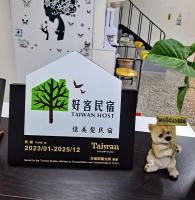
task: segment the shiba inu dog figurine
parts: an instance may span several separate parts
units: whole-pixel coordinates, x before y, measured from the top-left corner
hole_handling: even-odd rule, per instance
[[[152,146],[148,153],[147,158],[147,163],[144,168],[146,172],[152,172],[156,171],[160,169],[167,169],[172,180],[177,180],[179,173],[177,169],[176,168],[176,153],[180,153],[182,150],[181,146],[177,145],[176,142],[176,130],[175,126],[159,126],[155,124],[149,124],[148,128],[149,128],[151,136],[152,142]]]

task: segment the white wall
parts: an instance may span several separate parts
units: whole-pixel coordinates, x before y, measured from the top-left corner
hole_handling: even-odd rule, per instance
[[[99,1],[100,0],[95,0],[95,4],[94,23],[94,27],[93,44],[93,48],[98,49],[99,49],[103,48],[104,42],[104,34],[105,22],[106,6],[106,0],[101,0],[101,4]]]
[[[187,44],[191,44],[195,39],[195,14],[194,10],[195,6],[195,0],[188,0],[186,4],[186,0],[146,0],[132,0],[139,8],[155,22],[161,27],[165,30],[168,38],[171,37],[178,39]],[[0,36],[0,77],[7,78],[7,84],[6,89],[5,100],[8,101],[9,91],[9,84],[15,82],[15,75],[16,73],[14,65],[14,61],[12,41],[11,29],[9,0],[0,0],[0,25],[1,29]],[[105,24],[104,17],[106,0],[96,0],[96,9],[98,10],[99,14],[96,15],[95,19],[96,27],[94,40],[94,48],[100,50],[103,46],[103,38],[104,22]],[[183,24],[180,26],[175,26],[178,13],[182,13],[183,20]],[[102,58],[101,63],[102,67],[107,68],[107,58],[104,52],[104,58]],[[170,22],[167,18],[170,12],[172,14]],[[111,70],[111,64],[108,69]]]
[[[132,0],[137,7],[142,11],[158,25],[164,30],[167,36],[167,38],[174,38],[181,41],[182,42],[187,45],[189,45],[194,42],[195,42],[195,11],[194,13],[195,5],[195,1],[193,0],[139,0]],[[176,20],[178,16],[179,13],[181,13],[183,18],[182,25],[180,26],[176,25]],[[168,14],[171,13],[171,19],[169,22],[168,18]]]
[[[13,47],[12,35],[11,28],[10,7],[10,4],[9,0],[0,0],[0,25],[1,29],[0,36],[0,77],[6,78],[7,82],[5,98],[5,102],[9,100],[9,84],[15,82],[16,80],[16,71],[14,62]],[[108,61],[108,57],[113,59],[114,52],[106,51],[103,50],[104,34],[105,18],[106,6],[107,0],[101,0],[101,3],[99,0],[95,0],[95,12],[96,10],[94,21],[95,25],[94,30],[94,45],[93,58],[96,63],[100,65],[108,71],[112,73],[114,65],[113,64],[113,60]],[[101,60],[99,61],[98,59],[100,54],[103,55]]]
[[[107,0],[99,0],[95,0],[95,7],[94,26],[93,45],[92,59],[93,61],[94,62],[103,68],[108,72],[112,74],[114,74],[115,64],[115,49],[105,49],[103,48],[104,44],[104,40],[105,24],[105,19],[107,4]]]
[[[116,59],[115,54],[116,54],[115,50],[111,49],[105,49],[101,48],[103,49],[93,49],[92,58],[93,62],[105,69],[106,71],[113,75],[115,70],[115,61]]]
[[[9,1],[10,0],[0,0],[0,25],[1,29],[0,34],[0,77],[4,78],[7,80],[5,97],[5,101],[8,101],[9,97],[9,84],[14,82],[15,80],[15,70],[14,65],[13,48],[11,32],[10,12]]]

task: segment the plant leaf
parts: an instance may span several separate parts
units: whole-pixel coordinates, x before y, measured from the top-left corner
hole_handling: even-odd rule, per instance
[[[177,103],[177,107],[179,112],[181,113],[181,112],[183,105],[184,100],[188,89],[189,89],[189,78],[187,77],[185,77],[184,84],[183,86],[178,88]]]
[[[190,65],[195,71],[195,62],[189,62],[188,65]]]
[[[190,52],[188,56],[191,56],[194,52],[195,54],[195,43],[194,43],[188,48],[190,48]]]
[[[156,43],[150,52],[148,56],[148,59],[152,61],[152,62],[160,65],[164,67],[168,67],[174,69],[175,69],[186,76],[193,77],[195,77],[195,68],[191,66],[187,60],[187,59],[194,49],[195,47],[187,47],[182,44],[179,42],[173,39],[165,39],[167,40],[162,40]]]

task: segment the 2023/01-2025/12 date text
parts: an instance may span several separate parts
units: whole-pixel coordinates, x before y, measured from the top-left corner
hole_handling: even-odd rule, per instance
[[[55,152],[70,153],[80,153],[81,151],[80,147],[66,147],[62,146],[64,147],[60,146],[49,146],[43,145],[45,146],[35,145],[25,145],[24,147],[24,151],[28,152],[32,151],[33,152]]]

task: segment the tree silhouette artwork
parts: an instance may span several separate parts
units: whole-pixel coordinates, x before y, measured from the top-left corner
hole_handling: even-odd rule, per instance
[[[49,123],[52,124],[53,122],[53,111],[64,111],[64,112],[68,111],[68,110],[69,90],[67,89],[66,84],[66,80],[62,79],[59,80],[59,82],[56,81],[52,78],[48,79],[48,80],[33,88],[32,89],[32,102],[31,109],[34,110],[45,111],[49,111]]]
[[[59,22],[57,30],[54,32],[58,35],[57,40],[63,40],[64,38],[65,29],[65,25],[61,17],[61,14],[67,15],[71,15],[71,14],[75,13],[77,8],[76,9],[77,0],[44,0],[44,7],[46,16],[50,18],[48,19],[52,22],[54,22],[56,18]]]

